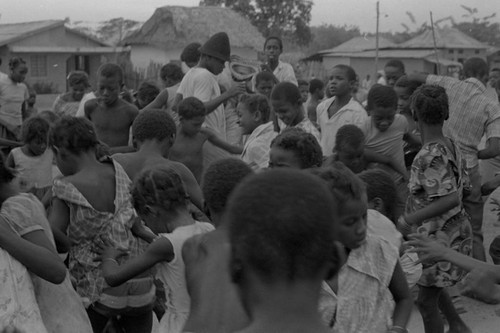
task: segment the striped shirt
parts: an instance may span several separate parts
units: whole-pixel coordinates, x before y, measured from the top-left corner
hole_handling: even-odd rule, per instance
[[[454,140],[458,145],[466,160],[467,168],[472,168],[478,165],[478,160],[477,156],[479,143],[484,134],[486,140],[496,137],[500,137],[500,107],[497,101],[493,100],[485,94],[486,88],[480,81],[475,78],[469,78],[463,81],[450,77],[431,75],[427,75],[426,84],[435,84],[444,87],[448,95],[450,115],[443,128],[444,135]]]

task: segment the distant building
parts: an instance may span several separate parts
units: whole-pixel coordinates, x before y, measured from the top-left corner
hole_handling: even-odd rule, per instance
[[[151,18],[145,22],[141,28],[123,40],[122,44],[131,47],[131,62],[136,69],[146,69],[151,63],[164,64],[173,61],[180,61],[180,55],[184,47],[191,42],[198,42],[202,44],[208,40],[213,34],[223,31],[228,34],[231,45],[231,52],[245,58],[256,59],[259,51],[263,49],[264,39],[256,27],[251,24],[249,20],[229,8],[221,7],[196,7],[167,6],[156,9]]]
[[[2,63],[0,70],[5,73],[9,72],[8,66],[9,58],[17,56],[22,57],[27,63],[28,71],[26,82],[31,85],[36,83],[51,85],[58,93],[66,91],[66,77],[71,70],[82,70],[88,73],[91,81],[94,82],[98,67],[104,62],[113,61],[123,48],[111,47],[95,38],[66,27],[63,20],[41,21],[6,24],[0,24],[0,56]]]

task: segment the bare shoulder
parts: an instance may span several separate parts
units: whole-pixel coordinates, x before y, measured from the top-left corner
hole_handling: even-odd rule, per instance
[[[95,99],[91,99],[85,102],[84,109],[85,115],[88,117],[95,111],[99,108],[99,104],[97,98],[93,98]]]
[[[119,108],[120,110],[133,118],[135,118],[139,113],[139,112],[138,108],[134,105],[122,99],[120,99],[120,103]]]

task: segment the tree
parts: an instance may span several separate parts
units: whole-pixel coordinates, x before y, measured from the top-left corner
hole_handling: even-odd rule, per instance
[[[141,23],[137,21],[126,19],[120,17],[118,18],[114,18],[106,21],[102,21],[96,31],[97,36],[102,40],[108,43],[113,45],[117,45],[122,42],[125,37],[134,30],[140,27]]]
[[[311,18],[312,1],[308,0],[211,0],[200,0],[200,6],[221,6],[230,8],[250,19],[250,20],[266,38],[271,35],[278,35],[299,45],[307,45],[311,39],[311,33],[309,25]]]
[[[333,48],[355,37],[361,36],[359,27],[355,26],[337,26],[324,24],[315,27],[311,27],[312,39],[306,54],[313,54],[319,51],[327,49]]]
[[[500,23],[492,23],[491,20],[496,17],[496,13],[492,13],[491,15],[477,18],[478,11],[476,8],[472,8],[462,5],[461,6],[467,13],[461,16],[469,20],[462,22],[453,25],[458,29],[464,33],[486,44],[494,46],[500,46]]]

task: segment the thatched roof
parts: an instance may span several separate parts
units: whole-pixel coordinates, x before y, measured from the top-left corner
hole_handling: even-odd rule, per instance
[[[142,27],[123,41],[124,45],[153,45],[158,47],[170,49],[181,48],[192,42],[198,42],[203,43],[209,39],[209,37],[218,32],[225,31],[228,35],[230,40],[231,46],[245,48],[252,48],[258,50],[262,49],[264,43],[264,39],[255,26],[252,25],[249,20],[229,8],[206,6],[208,7],[198,7],[164,6],[166,7],[157,8],[152,17],[144,23]]]
[[[443,49],[487,49],[489,46],[480,42],[475,39],[456,29],[448,27],[443,28],[435,28],[436,48]],[[398,48],[425,49],[430,49],[434,48],[433,34],[431,29],[427,29],[421,34],[405,42],[398,45]]]

